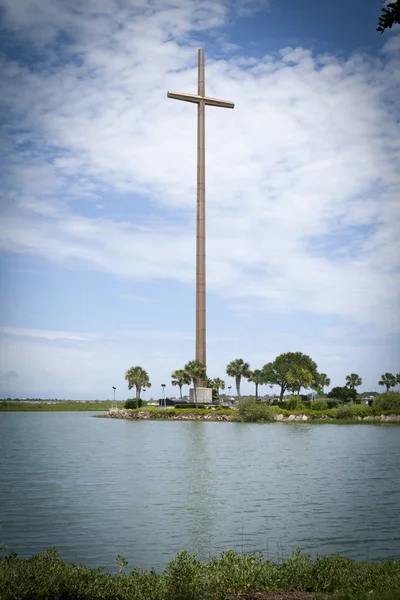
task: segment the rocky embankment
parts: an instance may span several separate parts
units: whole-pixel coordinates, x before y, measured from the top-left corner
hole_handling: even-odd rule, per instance
[[[219,421],[229,421],[233,420],[231,415],[223,414],[218,414],[218,411],[212,411],[208,414],[194,414],[184,410],[175,414],[168,412],[159,411],[155,412],[143,410],[144,411],[136,411],[128,409],[110,409],[107,416],[111,418],[148,420],[152,419],[181,420],[196,420]]]
[[[110,409],[107,415],[108,418],[130,419],[149,420],[153,419],[182,420],[225,421],[234,421],[236,415],[221,414],[217,411],[211,410],[206,414],[194,414],[183,410],[172,415],[170,411],[166,412],[160,411],[155,412],[143,410],[144,411],[135,411],[128,409]],[[277,423],[292,422],[304,422],[314,420],[334,421],[333,417],[327,416],[317,417],[304,414],[296,415],[292,414],[288,416],[279,413],[274,419]],[[362,417],[354,417],[354,420],[363,421],[390,422],[400,422],[400,414],[393,414],[391,415],[370,416]]]

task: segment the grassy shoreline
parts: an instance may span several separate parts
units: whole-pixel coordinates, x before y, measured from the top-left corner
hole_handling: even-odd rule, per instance
[[[196,600],[270,599],[361,600],[367,599],[392,600],[400,598],[400,560],[386,560],[379,562],[359,562],[339,556],[318,556],[314,559],[297,551],[290,558],[275,562],[265,559],[261,553],[238,554],[231,549],[205,563],[200,562],[195,555],[182,551],[168,564],[162,573],[137,567],[127,573],[127,561],[121,557],[117,558],[118,572],[114,575],[98,569],[63,561],[55,548],[44,553],[21,559],[14,553],[0,559],[0,600],[19,600],[23,598],[46,600],[58,599],[69,600],[83,599],[88,600]]]
[[[400,415],[391,411],[381,411],[375,414],[374,410],[366,408],[363,412],[364,418],[357,411],[352,418],[338,418],[330,411],[316,411],[308,410],[294,411],[284,410],[278,407],[272,407],[267,418],[252,415],[248,418],[242,416],[238,410],[222,409],[218,410],[206,409],[194,409],[186,410],[170,408],[165,409],[152,407],[134,409],[126,409],[115,411],[109,411],[103,418],[108,418],[132,420],[156,420],[179,421],[198,420],[216,422],[289,423],[333,424],[350,425],[358,424],[381,425],[400,425]],[[382,417],[396,420],[381,420]],[[303,415],[307,417],[306,421],[301,419]],[[278,418],[279,414],[283,419]],[[294,420],[297,416],[298,420]]]

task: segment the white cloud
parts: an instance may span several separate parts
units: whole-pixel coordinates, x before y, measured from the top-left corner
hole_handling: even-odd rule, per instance
[[[99,336],[95,334],[77,333],[62,331],[51,331],[45,330],[16,328],[10,327],[0,327],[0,333],[11,336],[15,336],[33,338],[55,341],[58,340],[83,341],[88,341]]]
[[[32,0],[24,3],[6,1],[7,25],[45,52],[42,68],[35,70],[11,60],[3,62],[3,101],[13,122],[5,146],[12,158],[4,162],[5,185],[0,245],[5,251],[32,254],[60,265],[80,265],[129,279],[175,281],[194,286],[196,107],[166,99],[167,90],[196,91],[196,53],[202,29],[213,31],[223,46],[229,43],[218,27],[228,19],[228,3],[160,0],[155,11],[150,2],[118,5],[113,1],[70,3]],[[303,311],[336,316],[377,333],[400,331],[399,232],[400,153],[398,36],[392,36],[376,59],[360,53],[346,59],[328,55],[315,56],[306,48],[286,48],[260,59],[245,55],[217,60],[207,55],[206,93],[235,101],[235,111],[207,108],[208,289],[233,309],[241,306],[241,314],[262,319],[263,312],[276,315]],[[121,197],[131,202],[122,219],[114,217]],[[61,28],[71,38],[68,47],[55,42]],[[90,218],[82,207],[102,208]],[[239,2],[242,11],[257,8],[253,3]]]

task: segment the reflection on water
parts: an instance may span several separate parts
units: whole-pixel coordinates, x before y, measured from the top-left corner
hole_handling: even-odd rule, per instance
[[[131,564],[161,568],[182,548],[194,551],[204,560],[228,548],[244,551],[262,550],[272,559],[289,554],[298,547],[310,553],[340,553],[358,560],[400,557],[400,528],[398,514],[400,502],[400,427],[291,424],[251,424],[192,422],[134,422],[93,418],[86,413],[0,413],[0,528],[0,540],[24,556],[56,545],[66,558],[114,569],[117,554],[125,556]]]

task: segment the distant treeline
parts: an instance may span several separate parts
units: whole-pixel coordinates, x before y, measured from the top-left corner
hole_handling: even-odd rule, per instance
[[[4,399],[0,401],[0,411],[6,412],[17,411],[19,412],[24,411],[108,411],[111,407],[111,400],[105,401],[79,401],[65,400],[61,401],[51,400],[38,400],[40,399],[24,400],[20,399],[16,400],[8,400]],[[122,408],[124,403],[122,402],[117,402],[117,407]]]

